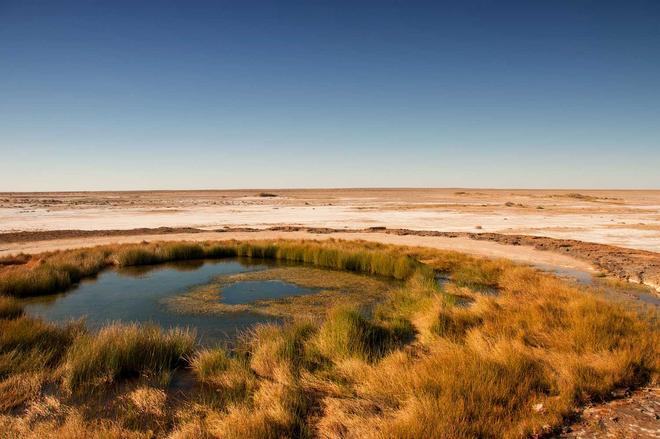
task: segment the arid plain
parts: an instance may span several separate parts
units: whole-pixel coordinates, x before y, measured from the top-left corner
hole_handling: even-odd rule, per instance
[[[518,190],[448,189],[339,189],[317,190],[255,190],[103,192],[0,193],[0,230],[4,232],[64,230],[69,229],[95,230],[170,227],[191,227],[210,230],[226,227],[266,228],[276,226],[296,226],[342,228],[386,227],[425,230],[519,234],[578,240],[660,252],[660,191]]]

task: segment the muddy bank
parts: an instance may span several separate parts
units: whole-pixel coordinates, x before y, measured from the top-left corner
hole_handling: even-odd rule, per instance
[[[377,234],[407,236],[453,238],[460,238],[481,241],[494,242],[502,245],[531,247],[537,250],[548,251],[588,262],[600,270],[620,279],[642,283],[653,287],[660,291],[660,253],[573,240],[523,235],[510,235],[491,233],[425,231],[405,229],[390,229],[382,227],[376,227],[361,229],[344,229],[291,226],[278,226],[265,229],[249,228],[227,228],[208,230],[186,227],[181,228],[165,227],[151,229],[147,228],[124,230],[63,230],[28,232],[14,232],[0,234],[0,244],[12,244],[65,239],[153,235],[193,234],[206,234],[210,232],[222,234],[261,232],[267,231],[288,233],[297,232],[321,235],[340,234]]]

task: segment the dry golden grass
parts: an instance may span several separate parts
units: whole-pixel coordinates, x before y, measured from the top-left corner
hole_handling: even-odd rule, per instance
[[[0,296],[0,319],[10,319],[14,318],[19,317],[23,314],[23,309],[20,303],[15,299],[11,297],[4,296]]]
[[[138,246],[116,246],[89,250],[85,253],[42,255],[38,264],[7,267],[21,272],[22,280],[40,266],[58,267],[55,261],[78,261],[83,269],[62,268],[66,272],[91,273],[100,266],[196,256],[265,256],[405,279],[405,285],[393,292],[372,314],[343,306],[330,310],[324,321],[300,320],[283,326],[267,325],[256,327],[230,351],[221,349],[195,350],[191,335],[135,326],[112,326],[96,334],[88,334],[77,325],[61,328],[26,317],[0,318],[0,431],[8,437],[157,437],[188,438],[206,437],[241,438],[325,437],[421,438],[530,437],[560,426],[581,405],[605,398],[617,387],[633,387],[656,381],[660,364],[658,314],[644,315],[604,299],[597,290],[571,285],[552,276],[505,261],[487,261],[455,253],[419,248],[394,248],[377,244],[334,242],[324,243],[287,242],[239,243],[201,243],[200,250],[187,244],[145,244],[146,253]],[[173,399],[167,381],[155,386],[142,383],[143,379],[187,365],[192,385]],[[90,394],[69,395],[68,389],[106,389],[122,410],[95,412],[82,410]],[[452,281],[441,289],[433,276],[439,271]],[[43,394],[43,382],[53,383],[55,396]],[[28,295],[44,290],[21,289]]]
[[[156,376],[169,371],[182,363],[184,357],[192,353],[195,343],[195,334],[187,330],[174,329],[165,331],[155,326],[149,326],[113,324],[102,329],[98,334],[80,336],[68,351],[65,368],[64,381],[67,387],[72,391],[92,389],[104,384],[108,384],[125,377],[138,376]]]

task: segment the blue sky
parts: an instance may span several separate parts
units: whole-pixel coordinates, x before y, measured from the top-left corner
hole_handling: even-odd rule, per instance
[[[364,1],[62,1],[0,0],[0,191],[41,190],[314,187],[447,187],[660,188],[660,1],[468,1],[464,2]]]

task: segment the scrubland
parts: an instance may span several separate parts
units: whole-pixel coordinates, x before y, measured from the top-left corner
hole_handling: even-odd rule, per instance
[[[657,382],[660,342],[657,313],[642,313],[605,300],[597,289],[574,285],[547,274],[502,260],[480,259],[453,252],[356,242],[309,242],[297,241],[241,242],[229,241],[200,243],[151,243],[101,247],[16,258],[0,268],[0,430],[5,437],[220,437],[224,438],[339,437],[412,438],[526,437],[549,433],[568,421],[585,403],[607,399],[614,389]],[[192,329],[163,330],[158,327],[116,323],[96,332],[89,332],[81,321],[59,326],[22,315],[21,298],[58,292],[107,268],[192,259],[237,256],[280,259],[326,268],[390,277],[401,281],[400,287],[384,293],[383,301],[372,311],[345,303],[325,310],[322,320],[291,319],[283,325],[261,325],[246,333],[230,348],[198,348]]]

